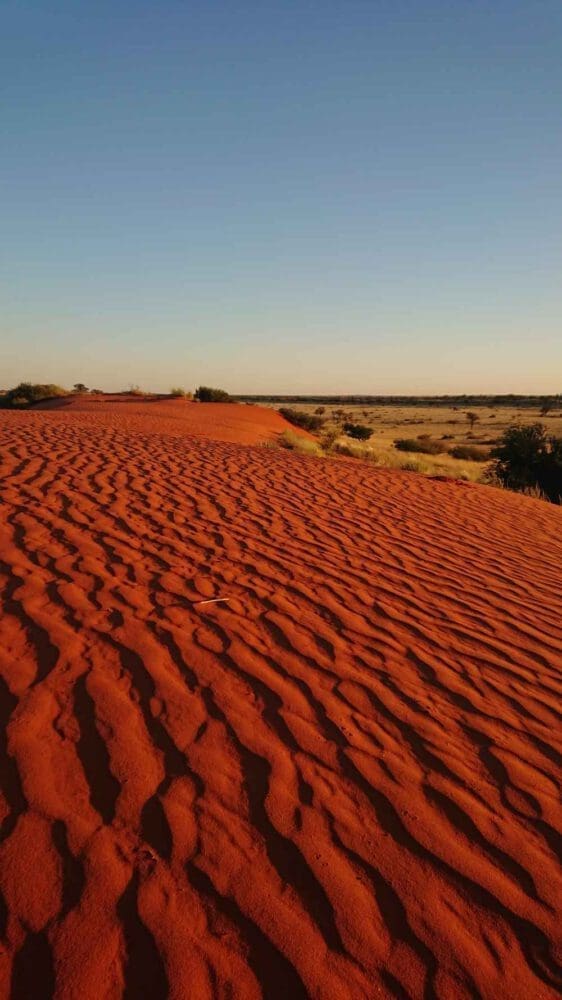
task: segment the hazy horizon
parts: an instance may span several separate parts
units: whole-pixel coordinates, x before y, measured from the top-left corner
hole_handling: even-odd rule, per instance
[[[116,391],[133,384],[164,393],[173,385],[217,384],[236,394],[353,394],[560,393],[562,386],[562,129],[562,6],[550,0],[531,4],[430,2],[413,8],[405,3],[245,4],[95,4],[62,0],[49,8],[8,2],[2,9],[3,169],[4,181],[0,387],[26,380],[89,385]]]

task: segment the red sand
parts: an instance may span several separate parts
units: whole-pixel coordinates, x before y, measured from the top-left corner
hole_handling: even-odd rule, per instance
[[[121,997],[254,998],[551,998],[560,991],[561,818],[557,786],[561,756],[562,510],[509,493],[232,443],[272,437],[282,418],[256,408],[76,402],[53,412],[1,413],[0,576],[4,609],[0,624],[0,994],[78,1000]],[[199,603],[226,596],[229,603]]]
[[[256,444],[274,440],[285,430],[311,439],[306,431],[289,425],[276,410],[251,405],[235,404],[196,403],[180,399],[162,399],[157,397],[148,401],[124,394],[98,396],[70,396],[63,399],[50,400],[36,406],[35,410],[56,410],[58,415],[74,415],[78,413],[96,413],[96,424],[128,431],[139,431],[152,434],[157,429],[159,433],[177,436],[192,435],[199,438],[250,444]]]

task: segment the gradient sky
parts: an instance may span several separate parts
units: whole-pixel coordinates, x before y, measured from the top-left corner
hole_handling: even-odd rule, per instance
[[[127,0],[4,0],[0,8],[2,230],[0,388],[24,380],[87,384],[115,390],[131,384],[166,392],[173,385],[218,384],[234,392],[560,392],[562,382],[562,3],[510,0],[373,0],[144,2]]]

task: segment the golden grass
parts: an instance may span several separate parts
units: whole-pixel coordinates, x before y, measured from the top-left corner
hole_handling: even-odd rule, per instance
[[[562,413],[557,410],[543,417],[538,409],[510,407],[472,407],[479,417],[472,428],[465,414],[469,408],[414,406],[367,406],[360,404],[326,404],[322,415],[325,421],[318,445],[312,445],[290,432],[282,436],[281,446],[307,454],[346,456],[370,462],[380,467],[412,471],[428,476],[442,476],[474,482],[486,482],[490,463],[455,458],[446,451],[435,456],[396,450],[393,442],[400,438],[417,438],[427,435],[434,441],[442,442],[446,449],[462,446],[479,446],[487,450],[501,437],[506,429],[514,423],[529,424],[540,422],[545,424],[551,434],[562,437]],[[373,436],[366,444],[354,441],[343,434],[343,424],[348,421],[365,424],[373,428]],[[317,404],[300,404],[295,404],[295,409],[311,414],[317,409]]]
[[[263,447],[287,449],[308,456],[329,458],[348,457],[368,462],[379,467],[415,472],[428,476],[441,476],[475,482],[482,481],[483,473],[482,463],[457,460],[448,455],[429,456],[397,451],[390,446],[378,446],[357,442],[343,436],[335,438],[331,436],[325,437],[322,442],[312,441],[291,431],[285,431],[274,441],[265,442]]]

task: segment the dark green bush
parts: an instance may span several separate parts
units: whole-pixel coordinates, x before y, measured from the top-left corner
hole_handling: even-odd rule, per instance
[[[489,458],[489,452],[474,445],[458,445],[450,449],[449,454],[453,457],[458,459],[481,462],[487,461]]]
[[[225,402],[232,403],[236,401],[229,395],[229,393],[222,389],[205,386],[201,386],[196,389],[194,397],[197,400],[203,402]]]
[[[444,452],[445,448],[441,442],[430,440],[404,439],[398,439],[394,441],[394,447],[399,450],[402,451],[434,455],[440,454]]]
[[[1,405],[6,408],[18,408],[28,406],[41,401],[53,398],[61,397],[67,395],[66,390],[57,385],[51,384],[33,384],[24,382],[6,392],[2,398]]]
[[[491,472],[502,485],[517,491],[536,489],[554,503],[562,503],[562,439],[549,436],[544,425],[537,423],[529,426],[515,425],[507,429],[498,443],[491,453],[495,461]]]
[[[323,427],[325,420],[320,416],[306,413],[286,407],[280,407],[279,412],[289,423],[307,430],[312,433],[319,430]]]
[[[372,436],[373,430],[369,427],[365,425],[350,423],[345,423],[343,428],[344,432],[347,436],[357,440],[366,441]]]

